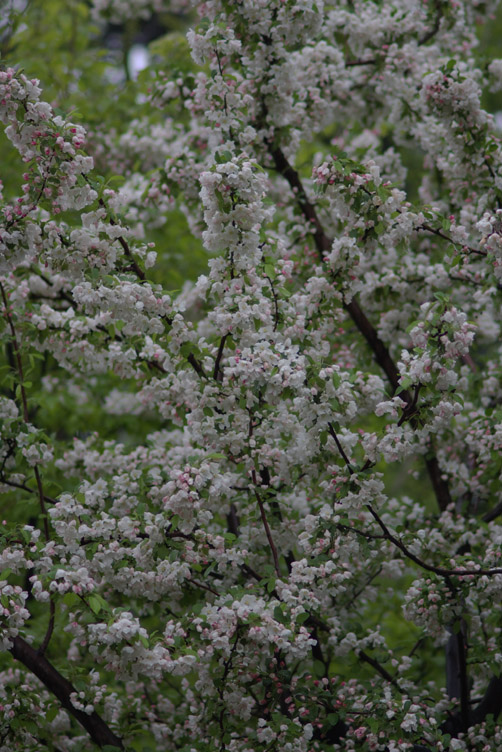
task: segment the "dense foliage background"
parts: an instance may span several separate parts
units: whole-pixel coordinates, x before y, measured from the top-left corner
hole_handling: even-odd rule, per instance
[[[497,57],[502,17],[497,3],[415,2],[210,2],[195,8],[167,3],[140,13],[142,2],[3,2],[0,70],[40,81],[48,128],[22,163],[23,106],[13,116],[4,97],[6,133],[0,133],[4,209],[2,262],[0,511],[3,616],[0,661],[0,750],[80,750],[121,746],[129,750],[241,751],[499,749],[501,696],[500,547],[500,280],[496,242],[502,189],[498,182],[502,101],[492,60]],[[75,126],[77,156],[92,155],[93,167],[77,167],[80,196],[58,205],[67,188],[65,161],[44,151]],[[428,353],[452,381],[428,383],[417,365]],[[33,201],[15,217],[11,209],[21,194]],[[424,101],[422,81],[431,76],[430,100]],[[42,188],[33,178],[47,168]]]

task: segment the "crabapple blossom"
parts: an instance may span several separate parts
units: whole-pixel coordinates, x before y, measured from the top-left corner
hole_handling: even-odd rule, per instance
[[[192,0],[92,0],[92,39],[112,28],[130,30],[157,14],[186,26],[186,38],[171,30],[152,46],[151,67],[123,89],[134,93],[111,121],[67,107],[15,60],[0,68],[0,119],[14,176],[2,186],[0,213],[0,656],[0,752],[107,749],[203,752],[265,752],[499,750],[502,742],[502,631],[497,607],[502,595],[502,368],[501,364],[502,150],[495,118],[485,107],[485,93],[501,89],[502,61],[479,58],[476,31],[499,7],[497,0],[336,0]],[[12,4],[10,57],[22,45],[25,11]],[[69,100],[88,79],[76,69]]]

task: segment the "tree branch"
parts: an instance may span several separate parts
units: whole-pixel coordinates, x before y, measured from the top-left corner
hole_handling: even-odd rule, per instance
[[[220,367],[226,340],[229,335],[228,333],[221,338],[217,354],[215,361],[213,376],[214,380],[221,380]]]
[[[297,171],[291,166],[280,148],[269,143],[269,149],[277,172],[283,175],[295,193],[299,206],[306,220],[312,224],[315,229],[313,236],[320,260],[324,263],[324,254],[332,247],[332,241],[325,233],[314,206],[309,200],[299,175]],[[376,361],[385,374],[394,392],[399,388],[399,371],[387,348],[355,299],[348,303],[342,303],[345,309],[373,352]],[[448,485],[443,479],[436,456],[426,461],[426,465],[436,497],[440,511],[444,510],[451,501]],[[413,403],[413,397],[408,391],[404,390],[398,395],[406,402],[409,411]],[[435,231],[427,226],[423,228],[440,235],[440,231]]]
[[[38,490],[31,489],[25,484],[18,483],[7,479],[3,475],[0,471],[0,482],[6,485],[14,488],[18,488],[32,494],[38,494]],[[51,504],[56,504],[57,500],[51,497],[44,494],[44,501]]]
[[[273,147],[270,152],[274,161],[275,169],[284,176],[294,191],[301,210],[308,222],[316,229],[313,236],[320,260],[324,263],[324,253],[331,249],[332,241],[325,233],[315,208],[307,197],[304,187],[297,171],[290,165],[281,149],[277,147]],[[386,375],[394,391],[399,387],[399,372],[386,347],[356,301],[352,300],[349,304],[344,302],[343,306],[352,319],[357,328],[364,337],[372,350],[376,360]],[[411,402],[411,396],[403,391],[400,396],[407,402]]]
[[[72,693],[76,693],[76,690],[70,682],[62,676],[52,664],[35,650],[21,637],[17,636],[13,640],[13,645],[10,651],[14,658],[19,661],[35,675],[60,702],[63,708],[69,712],[83,727],[95,743],[100,747],[108,745],[123,749],[123,742],[114,733],[100,716],[94,710],[90,715],[75,708],[70,699]]]
[[[377,660],[371,657],[362,650],[361,650],[356,653],[360,659],[373,667],[386,681],[390,683],[403,695],[403,691],[398,683],[386,670]]]
[[[13,347],[14,348],[21,399],[21,404],[25,425],[30,422],[27,397],[24,382],[24,373],[21,352],[16,330],[12,316],[8,304],[7,296],[3,286],[0,282],[0,291],[5,310],[5,314],[11,334]],[[45,504],[45,497],[40,472],[37,465],[34,465],[34,472],[45,540],[47,543],[50,539],[49,524]],[[53,632],[55,616],[55,608],[54,597],[50,596],[50,614],[48,627],[40,649],[41,655],[45,652]]]
[[[147,278],[143,270],[139,267],[127,242],[121,235],[117,239],[122,247],[126,256],[130,260],[132,269],[140,280],[143,281]],[[108,219],[111,225],[114,226],[117,224],[112,217],[108,214],[108,210],[105,203],[102,198],[99,198],[98,202],[101,207],[104,208],[108,215]]]
[[[421,46],[425,44],[436,35],[439,30],[442,16],[442,11],[441,4],[440,0],[436,0],[435,5],[436,11],[436,15],[433,27],[427,32],[424,35],[418,42],[418,45]]]
[[[442,478],[442,473],[436,455],[432,455],[425,459],[426,466],[433,488],[440,511],[444,511],[452,501],[449,489],[448,482]]]
[[[489,683],[483,698],[476,708],[468,714],[468,727],[483,723],[489,715],[492,715],[495,722],[502,711],[502,678],[493,677]],[[441,725],[441,729],[444,733],[448,733],[455,737],[460,733],[464,731],[464,721],[461,713],[456,713],[449,718]]]
[[[273,558],[275,571],[278,577],[281,576],[279,564],[279,558],[277,549],[274,542],[266,515],[262,499],[257,489],[257,479],[255,470],[252,471],[252,476],[254,487],[254,493],[258,503],[260,514],[264,528]]]
[[[413,554],[399,539],[392,535],[383,521],[369,503],[366,507],[377,522],[381,528],[386,538],[402,551],[405,556],[423,569],[444,577],[457,576],[493,576],[498,574],[502,574],[502,568],[484,569],[453,569],[449,570],[442,567],[438,567],[429,564],[423,561]]]

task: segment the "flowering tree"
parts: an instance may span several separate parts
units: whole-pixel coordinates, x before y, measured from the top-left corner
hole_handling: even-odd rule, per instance
[[[128,122],[108,129],[61,112],[43,99],[43,85],[14,66],[0,69],[0,117],[18,166],[2,205],[0,236],[0,339],[2,350],[0,477],[3,523],[0,530],[0,750],[64,752],[99,749],[202,752],[310,752],[316,750],[500,750],[502,697],[501,544],[502,363],[499,339],[502,316],[502,148],[494,120],[481,106],[482,90],[502,86],[502,60],[475,60],[476,24],[489,17],[497,3],[461,0],[209,0],[196,7],[187,40],[168,34],[160,44]],[[172,292],[173,278],[183,217],[185,231],[205,248],[207,272]],[[181,4],[94,0],[93,17],[117,22],[163,10],[180,11]]]

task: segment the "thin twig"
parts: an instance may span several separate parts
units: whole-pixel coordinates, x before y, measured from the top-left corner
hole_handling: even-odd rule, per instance
[[[20,347],[12,315],[9,309],[8,302],[5,290],[0,281],[0,292],[4,305],[6,317],[10,331],[15,355],[24,421],[27,425],[30,421],[27,397],[24,382],[24,373]],[[45,497],[40,473],[38,468],[35,464],[34,470],[34,474],[36,482],[45,540],[47,543],[50,539],[50,533],[48,519],[45,504]],[[53,595],[50,599],[50,614],[48,627],[46,633],[39,650],[40,655],[44,654],[53,633],[55,616],[55,607]]]
[[[291,166],[280,148],[269,143],[270,153],[274,161],[275,169],[284,176],[294,191],[297,202],[305,218],[314,228],[314,240],[321,262],[324,262],[325,253],[331,248],[332,242],[325,232],[320,221],[315,208],[308,198],[298,172]],[[355,299],[349,303],[343,303],[344,307],[359,331],[365,339],[373,353],[377,362],[384,372],[394,392],[400,387],[400,373],[390,354],[388,349],[379,337],[376,331]],[[443,480],[438,461],[435,455],[426,460],[426,467],[432,484],[439,508],[442,512],[452,502],[447,481]],[[402,390],[399,396],[409,405],[413,403],[413,398],[407,390]],[[422,227],[442,236],[441,231],[436,231],[428,226]]]
[[[192,353],[190,353],[187,358],[188,363],[189,363],[198,375],[206,379],[208,378],[202,366]]]
[[[435,228],[425,223],[415,228],[415,231],[419,232],[420,230],[426,231],[439,237],[449,242],[453,245],[455,245],[453,239],[440,230]],[[465,249],[470,253],[476,254],[484,257],[488,255],[486,251],[481,250],[477,248],[473,248],[469,246],[465,246]]]
[[[263,502],[257,488],[257,479],[255,470],[253,468],[252,476],[254,487],[254,493],[259,506],[260,514],[265,531],[269,544],[274,562],[274,566],[277,576],[281,576],[279,564],[279,558],[277,549],[275,545],[265,511]]]
[[[354,474],[354,470],[337,436],[333,426],[331,422],[328,422],[328,428],[331,435],[335,442],[339,452],[341,455],[351,475]]]
[[[502,568],[486,569],[453,569],[449,570],[442,567],[437,567],[423,561],[416,556],[397,538],[391,533],[383,521],[369,503],[366,507],[381,528],[387,540],[393,543],[404,555],[423,569],[444,577],[455,576],[493,576],[498,574],[502,574]]]
[[[214,367],[213,376],[214,380],[221,380],[220,367],[222,357],[226,341],[229,335],[228,333],[221,338],[216,358]]]
[[[131,262],[131,266],[135,273],[141,281],[144,281],[146,278],[144,271],[139,267],[127,242],[121,235],[117,239],[122,247],[126,255]],[[112,226],[116,226],[117,224],[113,218],[108,212],[108,209],[103,199],[99,197],[98,204],[107,211],[107,216],[109,221]]]
[[[205,590],[217,596],[219,595],[218,591],[217,591],[210,587],[188,577],[186,577],[185,580],[186,581],[201,589]]]
[[[10,480],[6,478],[0,473],[0,483],[32,493],[38,494],[38,490],[31,489],[25,484],[18,483]],[[44,501],[47,503],[54,504],[58,503],[57,500],[51,497],[44,494]]]
[[[435,5],[436,11],[436,15],[433,27],[427,32],[424,35],[418,42],[418,45],[421,46],[425,44],[429,41],[436,35],[439,30],[442,16],[442,8],[440,0],[436,0]]]
[[[268,281],[270,285],[274,302],[274,307],[275,311],[274,316],[274,324],[273,331],[276,332],[279,321],[279,317],[278,300],[273,283],[271,279],[267,274],[265,277]]]
[[[279,147],[271,147],[270,152],[274,161],[275,169],[284,176],[294,191],[296,199],[305,218],[314,229],[313,237],[320,260],[324,263],[326,253],[332,248],[332,240],[326,235],[315,208],[309,200],[298,172],[290,165],[283,152]],[[359,331],[363,336],[372,350],[376,360],[386,375],[394,391],[399,388],[399,370],[393,361],[387,348],[378,335],[376,331],[355,299],[348,303],[343,303],[344,307]],[[405,391],[400,395],[406,402],[411,401],[411,396]]]
[[[370,665],[387,681],[395,687],[402,695],[404,692],[397,681],[395,680],[377,660],[371,657],[366,653],[362,649],[356,652],[359,658]]]
[[[345,66],[348,67],[363,66],[376,64],[377,61],[376,58],[371,58],[367,59],[361,59],[349,60],[345,61]]]
[[[52,596],[49,603],[50,609],[49,623],[43,640],[37,652],[42,656],[44,655],[48,646],[54,630],[55,620],[55,605],[54,600]]]

